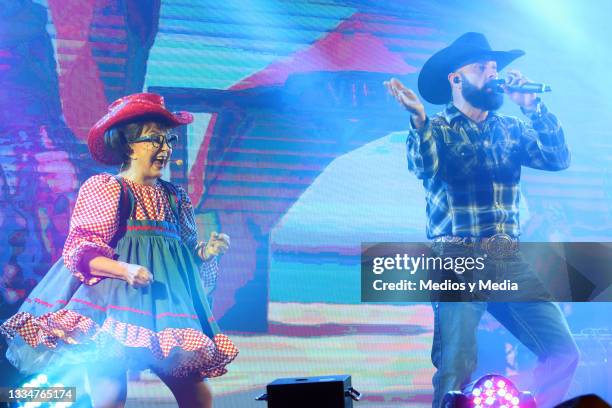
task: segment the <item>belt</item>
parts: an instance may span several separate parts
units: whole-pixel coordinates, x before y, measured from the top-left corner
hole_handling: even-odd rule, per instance
[[[444,236],[437,237],[433,239],[434,242],[455,244],[469,248],[480,249],[493,258],[498,259],[510,256],[518,252],[519,248],[519,240],[505,233],[498,233],[489,237],[476,237]]]

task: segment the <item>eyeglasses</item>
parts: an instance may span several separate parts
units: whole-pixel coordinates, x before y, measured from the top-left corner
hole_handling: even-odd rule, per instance
[[[151,134],[137,138],[129,143],[135,143],[148,142],[152,143],[152,144],[155,149],[159,149],[165,142],[171,149],[178,140],[178,135],[175,133],[169,133],[165,134]]]

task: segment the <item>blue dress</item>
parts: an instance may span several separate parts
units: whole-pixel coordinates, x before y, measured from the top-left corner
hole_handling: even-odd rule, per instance
[[[187,376],[213,377],[225,374],[227,365],[238,355],[238,350],[227,336],[220,333],[207,301],[207,293],[198,271],[198,262],[194,253],[181,239],[179,222],[181,207],[178,203],[176,186],[160,180],[159,184],[164,190],[173,214],[170,220],[136,219],[134,185],[116,177],[121,185],[120,212],[125,214],[111,244],[117,260],[147,267],[153,276],[153,282],[145,288],[134,288],[121,279],[96,279],[96,284],[86,284],[69,270],[62,258],[57,261],[31,293],[17,313],[0,326],[0,332],[8,337],[7,359],[22,372],[31,373],[89,364],[122,364],[127,369],[148,369],[176,377]]]

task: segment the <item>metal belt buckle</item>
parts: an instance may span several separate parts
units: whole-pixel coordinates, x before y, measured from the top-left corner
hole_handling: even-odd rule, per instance
[[[518,241],[514,239],[509,235],[505,233],[498,233],[485,240],[482,246],[485,252],[490,256],[495,259],[500,259],[508,256],[513,254],[517,251],[518,247]]]

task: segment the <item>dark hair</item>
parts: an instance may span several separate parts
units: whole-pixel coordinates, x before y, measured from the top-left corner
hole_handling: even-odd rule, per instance
[[[168,127],[167,123],[156,117],[139,117],[141,118],[118,124],[108,129],[104,134],[104,139],[105,145],[111,149],[118,159],[120,159],[122,163],[122,169],[127,169],[130,165],[132,150],[129,144],[133,141],[141,136],[145,125],[152,122],[156,124],[162,129]]]

